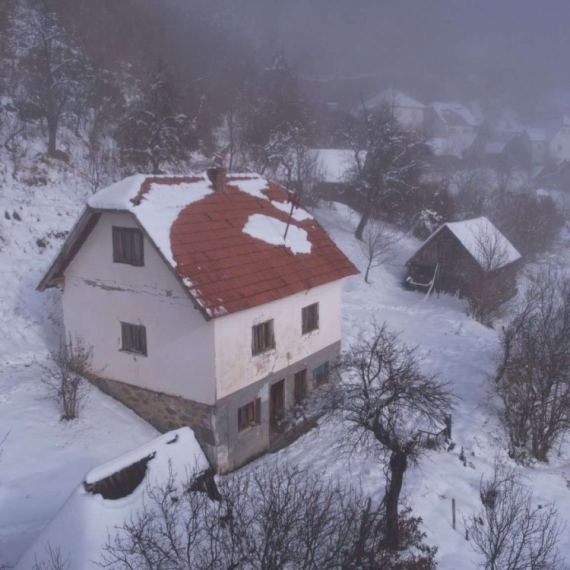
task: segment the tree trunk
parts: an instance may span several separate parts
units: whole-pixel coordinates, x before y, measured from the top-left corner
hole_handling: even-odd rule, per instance
[[[399,499],[403,484],[404,476],[407,467],[408,455],[400,451],[391,453],[389,464],[390,478],[385,493],[386,521],[386,547],[390,549],[397,549],[400,543],[399,528],[399,510],[398,512]]]
[[[372,260],[370,260],[367,267],[365,275],[365,281],[368,285],[369,283],[369,274],[372,264]]]
[[[159,167],[160,165],[159,160],[154,157],[151,154],[150,158],[153,170],[152,174],[157,175],[161,174],[161,171]]]
[[[361,241],[363,240],[363,233],[370,218],[370,216],[369,209],[367,208],[362,215],[362,216],[355,232],[355,238]]]
[[[54,156],[57,150],[57,140],[58,122],[58,118],[47,118],[48,132],[48,156]]]

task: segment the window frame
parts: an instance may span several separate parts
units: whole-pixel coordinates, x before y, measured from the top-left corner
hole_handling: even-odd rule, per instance
[[[145,325],[129,323],[122,321],[120,322],[121,328],[121,346],[120,351],[123,352],[148,357],[148,351],[146,329]],[[137,343],[134,342],[135,337],[133,334],[134,330],[140,336]],[[136,344],[140,345],[140,350],[134,346]]]
[[[330,368],[329,362],[325,360],[325,362],[318,366],[312,369],[312,373],[313,387],[317,388],[329,382]],[[317,370],[321,369],[322,367],[323,371],[319,381],[319,376],[317,376]]]
[[[237,412],[237,428],[238,434],[240,434],[261,425],[261,398],[256,398],[243,405],[238,407]],[[252,419],[248,419],[251,411],[253,415]]]
[[[274,320],[270,319],[263,322],[252,326],[252,341],[251,339],[252,357],[274,349],[275,347]],[[264,327],[262,336],[258,335],[258,331],[262,329],[260,327]]]
[[[302,334],[304,335],[319,330],[320,322],[320,312],[319,301],[302,308]],[[311,318],[311,309],[315,309],[315,319]],[[316,321],[313,323],[312,321]],[[313,325],[311,328],[311,324]]]
[[[117,263],[140,267],[144,267],[144,237],[143,233],[140,229],[127,227],[113,226],[112,231],[113,263]],[[135,259],[135,251],[136,253],[135,240],[136,236],[140,241],[140,259]],[[129,242],[130,255],[126,255],[127,250],[124,246],[127,239]]]

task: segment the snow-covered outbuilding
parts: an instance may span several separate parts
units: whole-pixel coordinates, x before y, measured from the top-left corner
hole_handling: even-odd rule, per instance
[[[482,283],[495,284],[497,297],[508,298],[516,291],[516,275],[520,265],[521,255],[505,236],[484,216],[473,219],[443,224],[429,237],[407,262],[408,273],[405,283],[411,288],[427,290],[432,289],[457,294],[463,297],[469,297],[479,291]]]
[[[193,176],[133,176],[94,194],[38,288],[61,287],[66,334],[81,336],[94,350],[92,381],[105,392],[117,398],[162,432],[190,425],[213,466],[225,473],[282,441],[278,422],[287,409],[327,378],[328,363],[334,361],[340,351],[342,279],[358,271],[303,207],[293,209],[285,188],[253,174],[228,174],[220,168]]]
[[[33,568],[56,568],[50,564],[50,551],[55,554],[59,551],[62,561],[67,561],[65,568],[87,570],[101,568],[103,549],[109,537],[116,535],[117,529],[144,512],[148,486],[161,488],[171,481],[182,492],[187,482],[193,482],[193,492],[207,492],[214,501],[218,496],[212,471],[191,429],[182,428],[162,435],[149,443],[90,471],[55,516],[19,560],[15,570],[29,570]]]

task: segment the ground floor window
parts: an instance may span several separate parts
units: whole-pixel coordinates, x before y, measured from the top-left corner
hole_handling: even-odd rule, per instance
[[[313,383],[316,388],[324,383],[328,382],[329,372],[329,364],[330,363],[326,362],[321,365],[313,369]]]
[[[259,398],[250,402],[238,409],[238,431],[240,432],[256,425],[260,425],[261,409],[261,399]]]
[[[147,356],[146,330],[145,326],[121,322],[121,348],[123,351],[130,352],[142,355]]]
[[[294,404],[300,404],[306,399],[307,393],[307,371],[308,370],[304,369],[294,374]]]

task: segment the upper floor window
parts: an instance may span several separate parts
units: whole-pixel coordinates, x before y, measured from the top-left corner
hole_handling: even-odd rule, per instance
[[[137,325],[121,322],[121,328],[122,350],[128,352],[139,354],[147,357],[146,328],[142,325]]]
[[[143,235],[140,230],[133,228],[129,228],[113,227],[113,261],[116,263],[122,263],[137,266],[144,266]]]
[[[255,355],[271,349],[275,347],[273,324],[273,319],[252,327],[252,354]]]
[[[319,306],[317,302],[302,309],[302,333],[305,334],[319,328]]]

